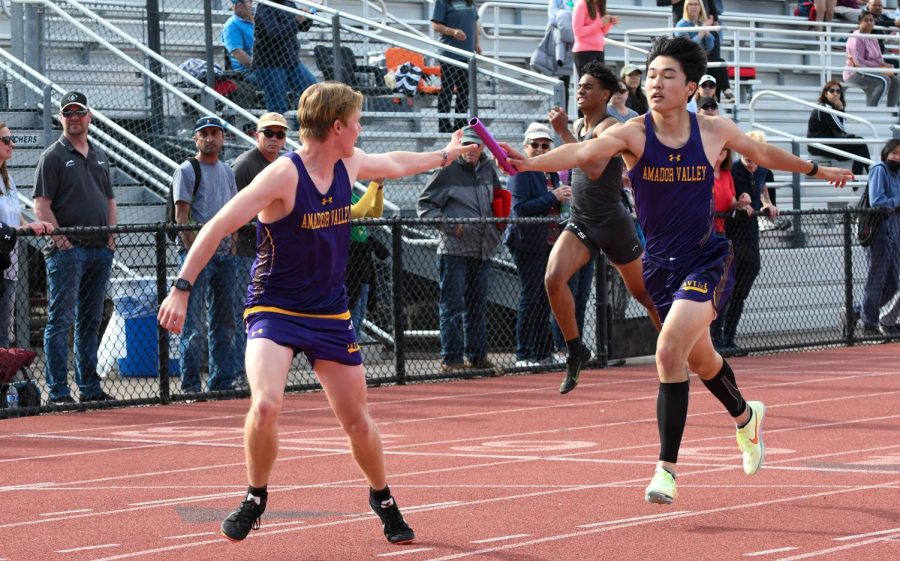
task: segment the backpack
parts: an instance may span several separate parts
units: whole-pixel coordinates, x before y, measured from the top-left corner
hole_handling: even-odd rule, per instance
[[[864,213],[857,213],[857,239],[861,247],[869,247],[871,244],[884,218],[884,214],[879,212],[866,212]],[[868,184],[856,205],[856,210],[870,210],[871,208],[869,199]]]
[[[175,224],[175,205],[173,192],[175,187],[169,189],[166,199],[166,223],[171,224]],[[191,163],[195,174],[194,187],[192,193],[192,199],[200,185],[201,181],[201,169],[197,158],[192,157],[187,160]],[[174,242],[178,236],[178,231],[169,229],[166,233],[169,240]]]

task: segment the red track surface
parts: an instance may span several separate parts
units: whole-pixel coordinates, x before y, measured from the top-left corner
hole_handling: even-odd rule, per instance
[[[743,475],[729,417],[695,378],[679,467],[679,499],[669,507],[646,504],[642,498],[658,451],[655,369],[649,364],[587,373],[578,388],[566,397],[556,393],[560,374],[498,378],[369,390],[370,409],[382,429],[393,491],[418,537],[414,545],[392,546],[384,540],[377,520],[367,509],[367,491],[322,393],[287,397],[282,425],[282,446],[261,528],[241,544],[232,544],[217,535],[219,522],[236,506],[245,487],[241,427],[247,401],[238,401],[63,414],[0,421],[0,468],[4,505],[0,526],[0,560],[325,560],[398,559],[415,561],[461,559],[545,560],[860,560],[900,559],[900,346],[876,346],[732,360],[745,396],[766,401],[767,462],[753,478]]]

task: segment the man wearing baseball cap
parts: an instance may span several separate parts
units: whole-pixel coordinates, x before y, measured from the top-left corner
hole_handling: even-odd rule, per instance
[[[111,234],[71,234],[54,236],[45,250],[49,300],[49,312],[44,338],[46,358],[46,373],[51,403],[60,404],[74,403],[68,384],[68,334],[74,323],[78,326],[75,342],[75,376],[81,402],[105,401],[111,398],[102,389],[96,367],[100,325],[102,321],[104,296],[110,275],[115,241]],[[115,226],[117,222],[117,208],[111,182],[108,159],[102,149],[90,142],[88,132],[92,117],[86,96],[79,91],[69,91],[61,97],[59,119],[63,129],[61,137],[44,151],[38,163],[34,183],[35,213],[39,219],[56,227]]]
[[[208,328],[208,353],[209,375],[206,385],[210,391],[229,390],[233,388],[234,378],[240,369],[234,347],[235,315],[235,292],[236,266],[233,254],[233,238],[229,235],[220,241],[212,258],[196,279],[192,287],[185,288],[190,294],[185,323],[179,346],[181,357],[182,391],[186,393],[198,393],[202,391],[200,372],[202,367],[202,331],[200,323],[207,316],[211,318]],[[207,222],[237,193],[234,172],[218,158],[223,146],[226,123],[217,116],[204,115],[195,122],[193,139],[197,149],[197,155],[183,162],[174,174],[172,189],[176,224],[202,224]],[[197,234],[196,230],[180,231],[175,241],[181,265]],[[205,316],[202,310],[209,299],[209,310]]]

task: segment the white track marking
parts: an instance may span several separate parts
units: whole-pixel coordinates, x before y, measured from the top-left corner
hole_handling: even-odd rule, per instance
[[[168,536],[161,538],[164,539],[171,540],[192,538],[216,535],[214,532],[203,532],[199,533],[185,534],[180,535]]]
[[[688,513],[691,511],[675,511],[659,514],[649,515],[613,520],[608,520],[599,522],[583,524],[578,526],[580,528],[592,528],[612,525],[645,520],[650,521],[657,519],[683,515]]]
[[[900,528],[894,528],[890,529],[861,534],[851,535],[835,538],[834,537],[834,541],[844,541],[876,536],[888,534],[900,533]]]
[[[377,554],[378,557],[393,557],[422,552],[427,551],[431,551],[433,548],[416,548],[412,549],[405,549],[393,552]]]
[[[784,547],[780,548],[766,550],[749,553],[744,553],[743,556],[748,557],[760,556],[769,555],[777,553],[781,553],[798,549],[797,547]]]
[[[82,509],[75,509],[66,511],[52,512],[39,514],[39,516],[56,516],[81,513],[93,512],[93,509],[87,508]]]
[[[501,541],[506,541],[519,538],[530,537],[530,534],[512,534],[514,535],[501,536],[497,537],[471,541],[470,543],[475,544],[489,543]]]
[[[102,545],[87,546],[75,548],[66,549],[62,550],[57,550],[56,553],[69,553],[107,548],[120,547],[120,544],[100,544]]]
[[[784,558],[781,558],[777,561],[797,561],[810,558],[824,556],[829,554],[853,549],[886,541],[892,540],[896,538],[900,538],[900,533],[886,536],[834,547],[806,553]]]

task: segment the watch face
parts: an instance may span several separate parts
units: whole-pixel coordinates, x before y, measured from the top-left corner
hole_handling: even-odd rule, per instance
[[[180,278],[175,281],[174,286],[176,289],[190,292],[191,287],[190,282]]]

